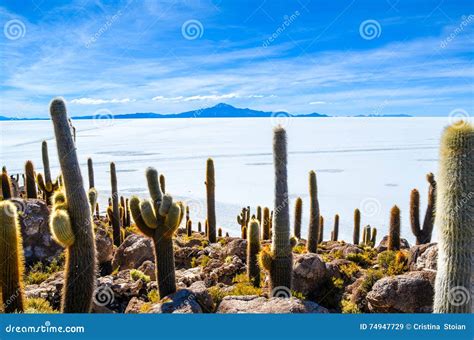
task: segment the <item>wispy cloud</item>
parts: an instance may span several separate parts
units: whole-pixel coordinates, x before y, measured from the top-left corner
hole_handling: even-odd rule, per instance
[[[71,102],[72,104],[89,105],[96,105],[113,103],[113,104],[117,103],[122,104],[128,103],[132,103],[136,101],[135,99],[131,99],[127,98],[119,99],[113,98],[115,99],[104,99],[84,98],[78,98],[76,99],[72,99]]]

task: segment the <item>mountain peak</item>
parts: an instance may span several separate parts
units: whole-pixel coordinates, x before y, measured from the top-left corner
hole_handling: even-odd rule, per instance
[[[236,108],[231,105],[224,103],[219,103],[213,107],[216,108]]]

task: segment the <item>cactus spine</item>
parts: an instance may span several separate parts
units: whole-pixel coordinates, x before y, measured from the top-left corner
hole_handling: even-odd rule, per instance
[[[309,176],[310,205],[310,220],[308,232],[308,237],[307,248],[308,252],[312,253],[316,253],[317,249],[319,234],[319,220],[320,216],[319,205],[317,194],[317,187],[316,174],[314,171],[310,171]]]
[[[332,237],[332,241],[338,241],[339,223],[339,216],[337,213],[335,216],[334,223],[334,227],[332,233],[331,232]]]
[[[0,201],[0,238],[2,242],[0,249],[0,288],[1,300],[3,303],[3,309],[5,313],[18,313],[24,311],[24,303],[23,276],[24,268],[22,239],[16,206],[11,201]]]
[[[423,224],[423,228],[420,227],[419,204],[420,196],[417,189],[412,189],[410,196],[410,219],[412,231],[416,238],[416,244],[424,244],[430,242],[435,218],[435,213],[434,208],[436,200],[436,182],[432,173],[427,174],[427,180],[429,183],[428,199],[428,203]]]
[[[302,204],[303,204],[302,200],[299,196],[296,200],[295,204],[294,223],[294,236],[298,238],[299,240],[301,237],[301,233],[302,213]]]
[[[120,218],[119,201],[117,185],[117,180],[115,163],[111,161],[110,165],[111,183],[112,202],[111,221],[113,232],[113,240],[115,246],[119,247],[121,243]]]
[[[90,312],[95,284],[96,254],[93,229],[91,223],[91,216],[87,196],[83,188],[83,181],[76,153],[76,148],[71,133],[67,116],[65,102],[61,99],[55,99],[51,102],[50,111],[54,128],[59,159],[64,186],[67,209],[67,215],[70,222],[70,227],[75,239],[73,243],[66,248],[65,281],[62,294],[62,304],[61,308],[64,313],[85,313]],[[56,226],[52,217],[52,230]]]
[[[29,160],[25,163],[25,188],[26,194],[28,199],[37,199],[37,192],[35,178],[35,174],[34,167],[33,163]]]
[[[141,201],[138,197],[134,196],[130,199],[130,208],[134,221],[143,234],[153,239],[154,247],[156,268],[156,275],[158,283],[159,293],[161,298],[176,292],[174,252],[172,238],[174,234],[181,222],[184,214],[184,205],[180,202],[173,202],[172,197],[168,194],[163,195],[159,183],[158,172],[153,168],[147,168],[146,174],[151,200],[145,200]]]
[[[358,245],[359,244],[360,232],[360,228],[361,218],[360,211],[359,209],[355,209],[354,214],[354,222],[353,239],[353,243],[354,245]]]
[[[269,270],[270,278],[270,286],[272,291],[272,295],[277,295],[282,287],[286,287],[287,290],[291,289],[292,277],[292,269],[293,263],[290,239],[289,202],[288,194],[287,171],[287,145],[286,132],[281,126],[274,129],[273,152],[275,176],[275,198],[274,221],[272,235],[272,244],[271,251],[266,250],[261,252],[260,259],[265,269]]]
[[[438,269],[435,282],[434,313],[472,313],[472,284],[474,257],[473,248],[474,228],[474,126],[465,122],[459,122],[444,131],[441,141],[440,152],[440,161],[438,183],[438,198],[436,206],[436,227],[439,235],[438,254]]]
[[[399,250],[400,248],[400,210],[396,205],[391,209],[390,218],[390,224],[388,242],[388,250]],[[369,238],[370,238],[370,234],[369,236],[365,236]]]
[[[209,228],[208,235],[209,242],[214,243],[216,242],[216,223],[215,200],[215,174],[214,163],[212,158],[208,158],[206,165],[206,183],[205,181],[207,196],[207,216],[208,224]]]
[[[250,282],[256,287],[260,287],[260,268],[258,262],[258,255],[260,251],[260,225],[258,220],[252,219],[249,224],[247,239],[247,274]]]

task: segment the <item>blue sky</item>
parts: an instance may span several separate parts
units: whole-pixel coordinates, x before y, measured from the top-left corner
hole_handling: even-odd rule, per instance
[[[2,74],[0,82],[0,115],[23,117],[47,117],[49,100],[55,96],[65,96],[71,116],[79,116],[109,109],[113,113],[151,112],[174,113],[211,106],[223,102],[239,107],[296,113],[316,112],[342,116],[362,114],[407,114],[423,116],[448,116],[454,109],[474,113],[473,81],[474,77],[474,1],[416,1],[412,0],[346,1],[194,0],[177,1],[167,0],[86,1],[4,0],[0,8],[0,18],[3,29],[0,39]]]

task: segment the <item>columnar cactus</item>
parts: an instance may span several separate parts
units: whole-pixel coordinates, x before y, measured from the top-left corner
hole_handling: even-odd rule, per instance
[[[247,225],[246,227],[245,225],[241,227],[241,237],[242,239],[246,239],[247,237]]]
[[[257,219],[252,219],[249,224],[248,232],[247,237],[247,274],[250,282],[256,287],[260,287],[260,268],[258,262],[258,255],[260,251],[260,225]]]
[[[130,200],[130,207],[133,219],[141,232],[152,239],[154,244],[156,271],[160,298],[176,292],[175,271],[174,254],[172,237],[180,224],[184,215],[184,205],[180,202],[173,202],[172,197],[168,194],[163,195],[159,183],[158,172],[153,168],[147,168],[146,174],[151,200],[141,200],[134,195]]]
[[[286,291],[291,290],[292,278],[292,267],[293,263],[290,239],[289,202],[287,176],[287,145],[286,132],[281,126],[274,129],[273,150],[275,173],[275,200],[274,219],[271,251],[266,250],[261,252],[260,260],[264,268],[268,270],[270,275],[270,286],[272,290],[272,295],[279,295],[282,288]]]
[[[354,245],[358,245],[359,244],[360,232],[360,228],[361,218],[360,211],[359,209],[355,209],[354,214],[354,222],[353,239],[353,243]]]
[[[202,231],[202,224],[199,220],[198,225],[198,232],[201,233]]]
[[[57,180],[53,182],[51,177],[51,173],[49,163],[48,149],[47,142],[43,140],[42,145],[42,157],[44,172],[44,176],[40,173],[37,174],[37,180],[38,186],[44,194],[47,204],[51,204],[51,198],[54,192],[58,189],[59,185]]]
[[[400,248],[400,210],[396,205],[391,209],[390,218],[390,223],[388,239],[388,250],[399,250]]]
[[[334,223],[334,227],[332,233],[331,232],[332,237],[332,241],[338,241],[339,223],[339,216],[337,213],[335,216]]]
[[[159,178],[160,186],[162,193],[164,194],[166,193],[165,189],[166,191],[166,180],[164,175],[162,174],[160,174]]]
[[[294,221],[294,236],[298,238],[299,240],[301,237],[301,233],[302,213],[302,206],[303,202],[301,198],[299,196],[296,200],[295,204]]]
[[[436,200],[436,182],[432,173],[430,173],[426,176],[429,183],[428,199],[428,203],[423,224],[423,228],[420,227],[420,214],[419,209],[420,201],[420,197],[419,193],[417,189],[412,189],[410,196],[410,219],[412,231],[416,238],[416,244],[424,244],[430,242],[435,218],[435,212],[434,208]]]
[[[111,225],[112,223],[114,245],[119,247],[121,243],[121,230],[120,232],[121,225],[120,220],[119,199],[117,185],[117,180],[115,163],[111,161],[110,166],[111,182],[112,206]]]
[[[91,213],[91,215],[94,215],[94,212],[96,208],[98,196],[97,190],[93,187],[88,190],[88,197]]]
[[[29,160],[25,163],[25,187],[26,195],[28,199],[36,199],[37,197],[37,191],[35,179],[35,172],[33,163]]]
[[[270,223],[271,225],[270,216],[270,209],[267,207],[266,206],[263,210],[263,221],[262,234],[262,238],[263,240],[267,240],[270,239]]]
[[[207,196],[207,217],[209,228],[208,238],[209,242],[214,243],[216,242],[216,223],[215,200],[215,176],[214,163],[212,158],[208,158],[206,165],[206,181],[205,181]]]
[[[445,129],[441,140],[438,185],[438,197],[436,207],[436,227],[439,235],[438,252],[438,270],[436,275],[434,304],[433,311],[437,313],[472,313],[472,284],[474,256],[474,126],[464,122],[459,122]]]
[[[257,206],[257,220],[259,221],[259,225],[262,225],[262,208],[261,206]]]
[[[5,200],[9,199],[13,197],[12,192],[12,188],[10,180],[10,177],[9,177],[7,172],[6,171],[2,171],[1,179],[2,191],[2,196],[4,200]]]
[[[186,224],[186,232],[188,237],[192,236],[192,220],[188,220]]]
[[[65,103],[62,99],[55,99],[51,102],[50,111],[54,128],[59,159],[65,192],[63,203],[55,203],[65,209],[57,209],[51,214],[50,227],[55,235],[66,235],[70,234],[74,236],[74,240],[71,244],[65,238],[63,244],[67,245],[66,252],[65,281],[63,288],[61,310],[65,313],[90,313],[96,278],[95,272],[96,266],[96,254],[93,229],[91,222],[91,216],[87,196],[84,190],[83,181],[77,156],[76,149],[68,122]],[[68,233],[61,232],[62,228],[69,229]]]
[[[87,162],[88,170],[89,190],[90,189],[95,187],[94,175],[93,162],[92,158],[88,158]]]
[[[370,239],[370,243],[372,247],[374,247],[376,243],[377,231],[378,230],[374,227],[372,230],[371,238]]]
[[[324,217],[321,215],[320,214],[319,223],[318,241],[318,244],[321,244],[323,242],[324,230]]]
[[[1,242],[0,251],[0,294],[3,305],[3,309],[5,313],[18,313],[24,311],[24,300],[23,277],[24,268],[23,255],[22,238],[18,218],[17,210],[15,204],[9,201],[0,201],[0,238]]]
[[[314,171],[310,171],[309,176],[310,205],[310,221],[308,231],[308,235],[307,248],[308,252],[312,253],[316,253],[317,249],[319,234],[319,216],[320,218],[319,204],[317,194],[317,189],[316,174]]]

